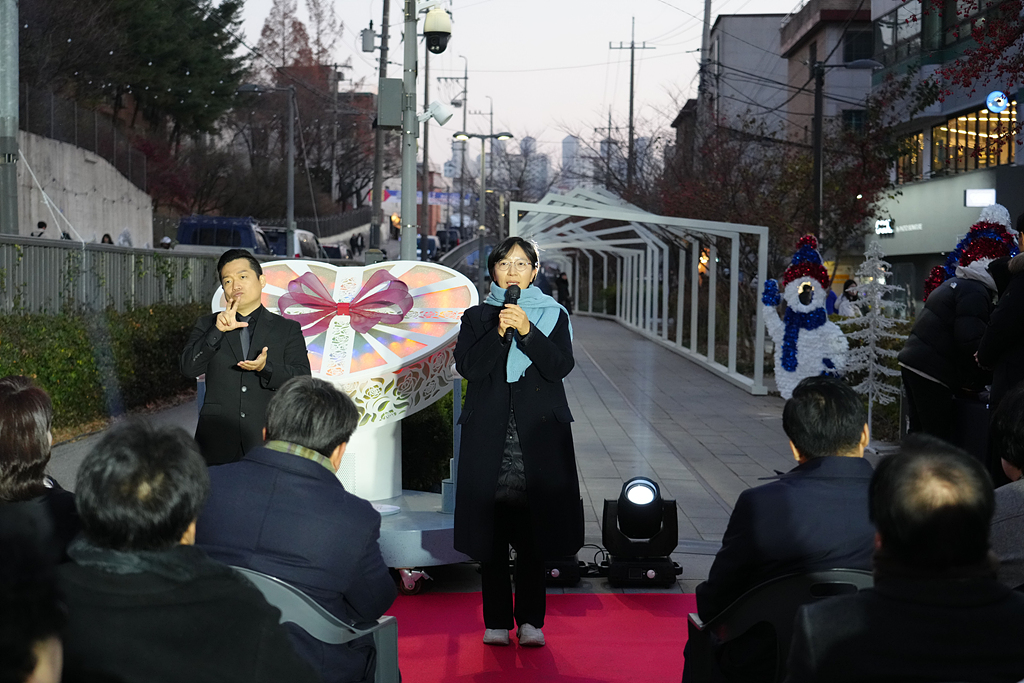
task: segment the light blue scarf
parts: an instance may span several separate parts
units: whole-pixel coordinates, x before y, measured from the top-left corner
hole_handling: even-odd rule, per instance
[[[517,305],[523,309],[531,323],[546,336],[550,335],[558,321],[560,312],[564,311],[568,314],[565,308],[534,285],[522,289]],[[527,369],[533,362],[518,346],[518,342],[513,334],[513,344],[508,357],[506,371],[507,382],[514,383],[524,376]],[[505,305],[506,290],[491,282],[490,292],[484,303],[501,308]],[[570,321],[569,326],[570,340],[574,336]]]

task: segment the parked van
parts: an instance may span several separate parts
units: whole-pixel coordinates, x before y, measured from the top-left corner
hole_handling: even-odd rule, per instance
[[[225,250],[231,248],[242,248],[250,250],[257,254],[268,255],[272,253],[266,236],[254,218],[208,216],[195,215],[180,218],[177,238],[178,244],[220,248]]]

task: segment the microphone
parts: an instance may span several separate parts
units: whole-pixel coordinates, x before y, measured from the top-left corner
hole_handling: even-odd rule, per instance
[[[517,304],[519,298],[521,293],[521,289],[518,285],[512,284],[507,288],[504,302],[506,305],[511,304]],[[505,330],[505,342],[510,343],[513,338],[514,328],[510,326]]]

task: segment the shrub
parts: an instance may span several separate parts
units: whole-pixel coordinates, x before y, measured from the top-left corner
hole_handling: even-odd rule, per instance
[[[53,316],[38,314],[0,316],[0,376],[19,374],[31,377],[52,396],[54,404],[54,427],[64,427],[79,425],[176,395],[194,386],[194,381],[181,375],[178,369],[178,360],[194,320],[208,309],[203,304],[157,305],[119,313],[112,309],[99,313],[82,312]]]

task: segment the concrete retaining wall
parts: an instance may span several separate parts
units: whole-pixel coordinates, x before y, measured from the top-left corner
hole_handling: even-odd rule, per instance
[[[153,202],[148,195],[130,182],[107,161],[96,154],[66,143],[19,131],[19,145],[25,158],[18,161],[18,193],[20,235],[36,233],[38,221],[45,221],[48,226],[44,236],[59,240],[61,230],[71,233],[73,239],[78,239],[62,220],[56,220],[43,200],[43,195],[26,166],[25,159],[45,192],[59,211],[70,223],[85,242],[100,242],[104,233],[109,233],[116,244],[123,231],[127,230],[133,247],[153,246]]]

